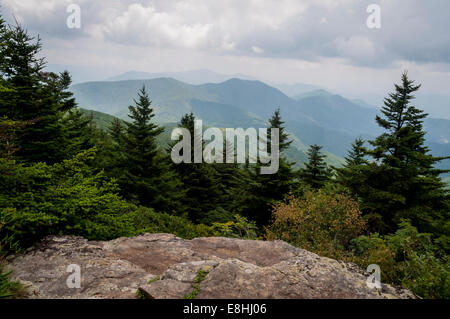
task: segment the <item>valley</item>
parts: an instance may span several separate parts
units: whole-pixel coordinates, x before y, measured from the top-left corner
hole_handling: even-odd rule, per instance
[[[329,165],[340,166],[355,138],[372,139],[382,132],[374,120],[379,110],[369,106],[362,101],[351,100],[305,84],[304,89],[312,89],[293,98],[286,95],[278,89],[260,81],[233,78],[220,83],[190,84],[171,78],[161,78],[113,81],[124,77],[119,76],[109,81],[89,82],[73,85],[71,89],[80,107],[87,110],[92,110],[115,116],[123,120],[128,120],[128,105],[132,104],[135,93],[144,85],[148,88],[156,115],[154,120],[167,128],[159,140],[163,146],[170,142],[170,133],[183,114],[192,112],[208,126],[231,128],[267,127],[267,120],[275,109],[279,106],[283,117],[286,119],[286,127],[293,141],[286,154],[289,160],[295,161],[299,167],[306,159],[306,152],[309,145],[316,144],[323,146]],[[444,156],[450,153],[450,120],[426,118],[424,123],[427,145],[435,156]],[[438,168],[450,169],[450,160],[443,160]],[[140,74],[132,71],[128,76],[151,76],[147,73]],[[189,74],[184,74],[188,82],[201,81],[197,78],[189,81]],[[105,123],[99,125],[104,128]]]

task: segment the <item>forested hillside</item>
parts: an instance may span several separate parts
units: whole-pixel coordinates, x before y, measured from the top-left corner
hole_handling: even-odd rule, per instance
[[[433,156],[426,144],[426,114],[414,106],[413,97],[421,87],[404,72],[387,97],[382,109],[372,113],[366,124],[336,118],[348,106],[348,114],[361,111],[340,98],[327,97],[326,112],[314,106],[316,99],[308,97],[297,101],[258,81],[229,80],[223,83],[194,86],[171,79],[140,81],[89,83],[71,87],[71,74],[46,72],[40,39],[31,35],[20,25],[9,27],[0,20],[0,250],[2,256],[21,251],[48,235],[75,235],[94,240],[106,240],[155,232],[171,233],[184,238],[216,236],[271,240],[279,239],[324,256],[354,262],[365,268],[372,263],[380,265],[382,282],[405,286],[424,298],[450,298],[449,252],[450,248],[450,197],[441,176],[446,171],[436,168],[443,159]],[[186,129],[194,140],[194,122],[196,118],[207,118],[209,123],[222,126],[237,123],[279,128],[280,169],[274,174],[260,174],[264,164],[174,163],[169,155],[173,141],[166,146],[162,144],[170,132],[162,123]],[[370,127],[372,122],[378,127],[373,136],[355,140],[345,153],[345,160],[341,168],[328,165],[323,147],[304,138],[310,129],[329,129],[331,136],[351,136],[362,127]],[[0,265],[0,297],[20,297],[20,285],[10,281],[3,267],[7,259],[2,259]],[[303,143],[305,164],[300,169],[289,154],[296,143]],[[104,114],[81,111],[78,106],[120,116],[121,120]]]
[[[308,145],[317,144],[322,145],[327,155],[327,163],[336,166],[341,165],[348,149],[356,138],[372,139],[383,132],[377,124],[374,117],[380,112],[377,108],[364,106],[341,96],[332,94],[323,90],[315,90],[301,95],[294,99],[287,96],[277,89],[259,81],[232,79],[219,83],[192,85],[169,78],[155,78],[150,80],[131,80],[112,82],[93,82],[78,84],[71,87],[80,106],[84,108],[100,111],[127,120],[128,116],[127,105],[131,104],[137,90],[144,85],[149,89],[156,116],[155,121],[161,125],[178,121],[179,114],[192,112],[207,125],[217,127],[266,127],[268,119],[276,106],[280,108],[286,121],[285,126],[294,141],[289,151],[288,157],[301,165],[305,162]],[[424,127],[426,134],[426,143],[434,156],[443,156],[450,153],[450,120],[425,118]],[[437,165],[443,169],[450,169],[450,160],[445,160]]]

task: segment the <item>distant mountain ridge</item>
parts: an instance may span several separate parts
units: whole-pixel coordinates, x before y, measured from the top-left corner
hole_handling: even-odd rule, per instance
[[[357,102],[323,90],[315,90],[297,97],[296,99],[289,97],[278,89],[260,81],[233,78],[223,82],[194,85],[170,78],[157,78],[146,80],[135,80],[92,82],[78,84],[71,87],[80,106],[87,109],[91,109],[127,119],[128,109],[140,88],[145,85],[149,91],[157,115],[156,120],[161,123],[176,123],[184,113],[193,112],[199,118],[203,119],[206,125],[221,127],[264,127],[276,108],[280,107],[282,116],[286,123],[287,130],[295,137],[298,160],[304,161],[307,147],[311,144],[323,145],[325,150],[329,152],[335,163],[340,163],[356,137],[370,139],[381,133],[381,129],[376,125],[375,116],[380,113],[378,109],[363,106]],[[426,118],[424,125],[427,135],[427,143],[436,155],[450,154],[450,120]],[[450,168],[450,160],[443,165]]]
[[[163,72],[153,73],[138,71],[129,71],[119,75],[107,79],[104,81],[114,81],[137,80],[146,80],[160,78],[172,78],[185,83],[190,84],[196,85],[208,83],[218,83],[223,82],[232,78],[238,78],[248,80],[257,80],[254,78],[246,75],[240,74],[228,75],[219,73],[205,69],[201,69],[199,70],[195,70],[176,72]]]

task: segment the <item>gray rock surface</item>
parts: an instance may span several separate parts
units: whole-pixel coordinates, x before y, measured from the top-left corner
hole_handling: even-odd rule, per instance
[[[416,298],[414,294],[408,290],[383,284],[381,289],[369,288],[366,283],[367,273],[355,265],[319,256],[281,241],[255,241],[224,238],[198,238],[191,240],[185,240],[169,234],[147,234],[132,238],[121,238],[110,241],[88,241],[80,237],[65,236],[61,237],[50,236],[10,261],[13,279],[19,280],[27,286],[28,298],[135,298],[139,295],[146,298],[182,298],[193,291],[200,269],[207,275],[198,284],[199,288],[196,298],[346,298]],[[67,271],[67,267],[72,264],[80,265],[81,274],[81,288],[69,288],[66,282],[71,273]]]

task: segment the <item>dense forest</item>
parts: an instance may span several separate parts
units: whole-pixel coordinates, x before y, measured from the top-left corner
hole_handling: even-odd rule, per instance
[[[291,142],[285,129],[282,112],[276,105],[268,126],[280,129],[280,170],[274,175],[260,175],[262,164],[174,164],[170,157],[170,146],[164,147],[158,142],[165,129],[157,124],[151,98],[151,87],[144,87],[136,94],[135,103],[129,107],[129,121],[114,119],[109,123],[100,124],[77,107],[77,103],[69,89],[71,77],[67,71],[57,74],[45,71],[46,61],[41,56],[42,40],[31,35],[21,26],[8,26],[0,20],[0,257],[19,252],[48,235],[76,235],[95,240],[105,240],[151,232],[171,233],[184,238],[216,236],[271,240],[279,239],[324,256],[356,263],[364,268],[371,264],[379,264],[383,283],[405,286],[423,298],[450,298],[450,272],[448,256],[450,248],[450,209],[449,192],[440,176],[446,172],[435,167],[443,158],[433,157],[425,144],[425,134],[422,123],[427,114],[413,106],[414,93],[421,88],[405,72],[385,101],[376,120],[384,132],[373,140],[356,140],[347,155],[344,167],[334,167],[326,163],[321,145],[310,145],[307,162],[300,168],[283,156]],[[0,264],[0,297],[19,297],[23,286],[9,281],[3,257]],[[178,126],[188,129],[194,139],[195,114],[181,114]]]

